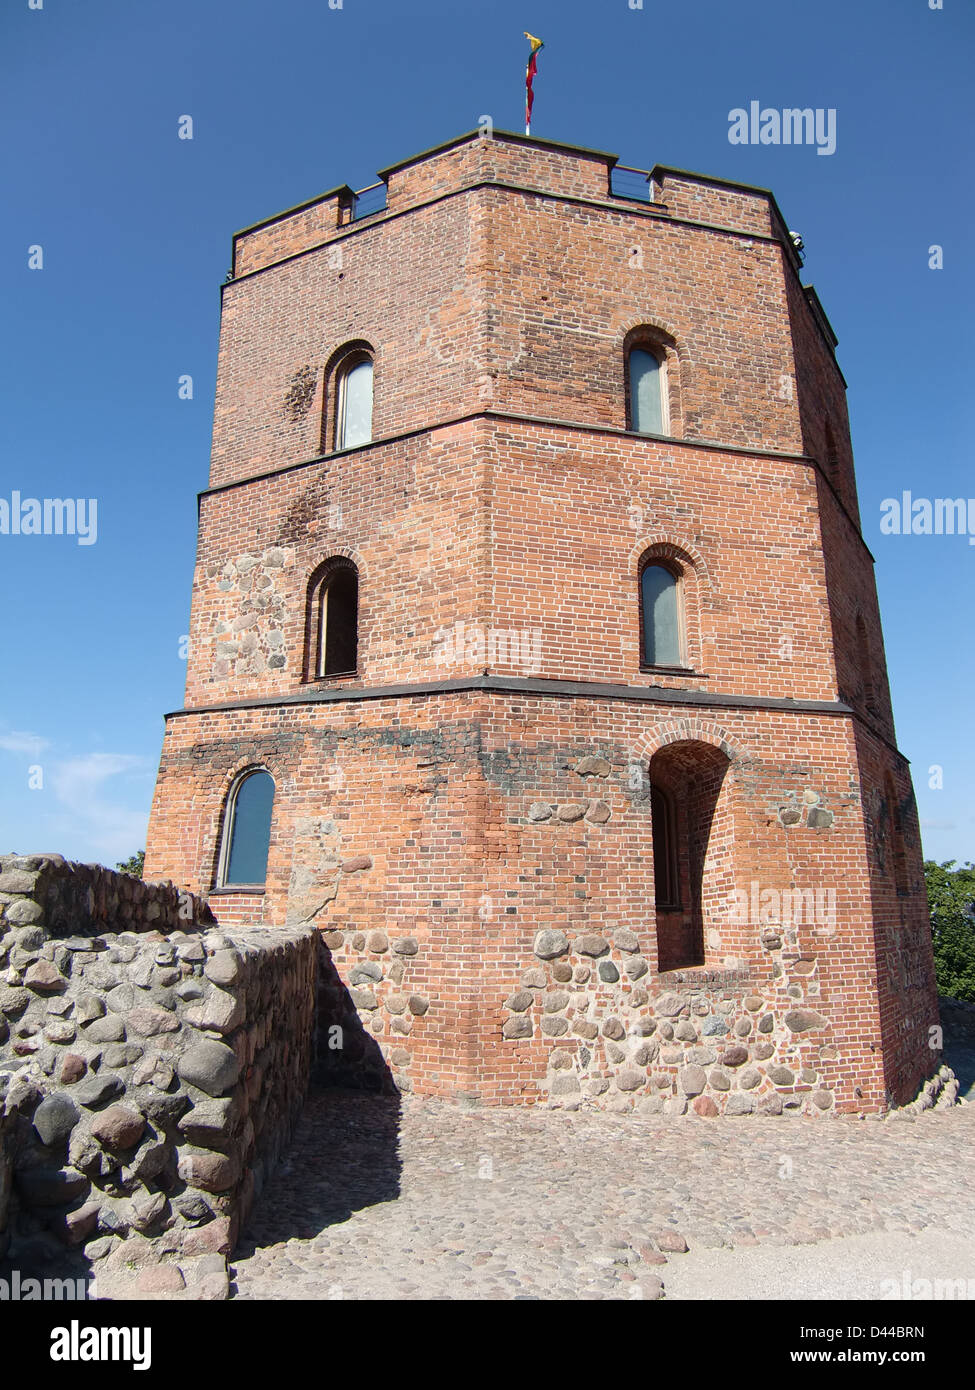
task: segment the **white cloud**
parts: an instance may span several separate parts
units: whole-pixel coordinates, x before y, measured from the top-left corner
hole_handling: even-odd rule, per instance
[[[81,838],[108,863],[126,857],[145,844],[148,809],[136,810],[126,803],[135,800],[148,807],[146,780],[153,770],[149,760],[141,756],[98,752],[57,762],[46,771],[49,784],[59,808],[68,814],[55,818],[65,831],[69,831],[74,839]]]
[[[23,731],[11,731],[5,734],[0,734],[0,749],[15,754],[25,754],[35,757],[50,746],[49,740],[38,735]]]

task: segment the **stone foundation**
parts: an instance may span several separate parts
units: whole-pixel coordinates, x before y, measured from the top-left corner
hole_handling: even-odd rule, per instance
[[[685,1114],[689,1107],[702,1116],[828,1112],[834,1107],[834,1078],[841,1061],[828,1019],[807,1003],[783,973],[772,986],[758,986],[746,971],[695,968],[662,974],[651,980],[636,937],[630,932],[615,932],[612,942],[599,935],[582,935],[570,941],[564,933],[549,930],[535,938],[536,963],[522,974],[518,987],[505,1001],[502,1035],[509,1040],[539,1037],[550,1044],[546,1081],[549,1103],[575,1109],[586,1100],[619,1111],[635,1108],[642,1113]]]
[[[305,1095],[311,1062],[315,984],[315,941],[313,931],[216,930],[205,903],[166,884],[150,884],[94,866],[73,865],[52,857],[0,859],[3,922],[0,926],[0,1228],[12,1259],[27,1261],[52,1242],[82,1250],[95,1264],[99,1296],[225,1297],[225,1262],[240,1225],[287,1141]]]
[[[593,1108],[679,1116],[886,1113],[889,1107],[863,1102],[871,1072],[844,1028],[836,1026],[822,981],[822,942],[811,932],[780,926],[755,927],[761,962],[729,968],[696,967],[655,973],[636,933],[622,929],[605,934],[551,928],[536,933],[531,955],[508,971],[507,988],[495,995],[482,991],[478,1027],[485,1033],[491,1019],[494,1037],[485,1072],[522,1078],[501,1100],[571,1109]],[[438,1093],[437,1078],[418,1072],[415,1059],[431,1017],[443,1008],[427,939],[390,930],[323,932],[318,1002],[320,1025],[317,1074],[326,1084],[376,1090],[455,1095],[478,1103],[495,1099],[450,1083]],[[911,1094],[911,1110],[953,1103],[958,1086],[934,1050],[920,1090]]]
[[[315,1075],[320,1084],[377,1092],[412,1092],[410,1035],[416,1022],[429,1012],[430,999],[410,986],[410,974],[421,946],[415,937],[376,930],[365,933],[351,933],[347,941],[343,932],[326,932],[320,935],[321,947],[317,999],[319,1026]]]

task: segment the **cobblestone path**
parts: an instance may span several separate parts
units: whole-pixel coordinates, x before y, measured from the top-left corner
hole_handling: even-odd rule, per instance
[[[264,1193],[234,1259],[234,1286],[238,1299],[547,1299],[655,1298],[681,1253],[659,1254],[686,1241],[691,1250],[801,1245],[871,1232],[942,1234],[952,1249],[975,1228],[975,1103],[894,1121],[786,1118],[669,1119],[513,1108],[468,1110],[443,1102],[387,1099],[324,1090],[311,1095],[291,1153]]]

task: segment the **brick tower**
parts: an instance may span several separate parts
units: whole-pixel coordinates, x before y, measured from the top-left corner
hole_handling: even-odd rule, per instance
[[[185,708],[168,715],[145,869],[207,895],[220,922],[311,923],[323,931],[324,1007],[347,1022],[345,1048],[326,1056],[326,1075],[493,1103],[595,1104],[681,1112],[875,1111],[911,1099],[939,1062],[927,1039],[938,1018],[917,819],[908,767],[895,744],[871,555],[861,535],[845,398],[832,332],[769,192],[657,166],[648,176],[649,202],[617,195],[613,155],[505,133],[474,132],[383,171],[386,204],[373,212],[346,186],[237,234],[223,304],[210,485],[201,497]]]

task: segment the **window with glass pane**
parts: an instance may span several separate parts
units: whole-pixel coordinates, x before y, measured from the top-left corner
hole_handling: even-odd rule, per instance
[[[654,785],[651,789],[651,812],[655,889],[655,904],[658,908],[677,909],[679,905],[678,872],[675,820],[672,802],[666,794]]]
[[[265,771],[257,771],[246,776],[239,783],[232,801],[228,826],[229,842],[226,852],[226,865],[223,882],[227,886],[236,884],[261,885],[265,882],[270,836],[271,818],[275,786],[272,777]]]
[[[648,565],[642,573],[643,664],[648,666],[663,665],[677,666],[682,664],[677,579],[670,570],[660,565]]]
[[[319,633],[317,674],[321,677],[355,672],[357,665],[357,630],[358,578],[356,569],[350,565],[339,568],[322,586],[319,599]]]
[[[629,353],[630,428],[637,432],[660,434],[664,433],[664,420],[662,394],[663,374],[660,361],[653,353],[642,349],[634,349]]]
[[[372,433],[373,379],[373,362],[368,359],[362,359],[346,370],[341,376],[336,427],[336,449],[348,448],[371,442]]]

